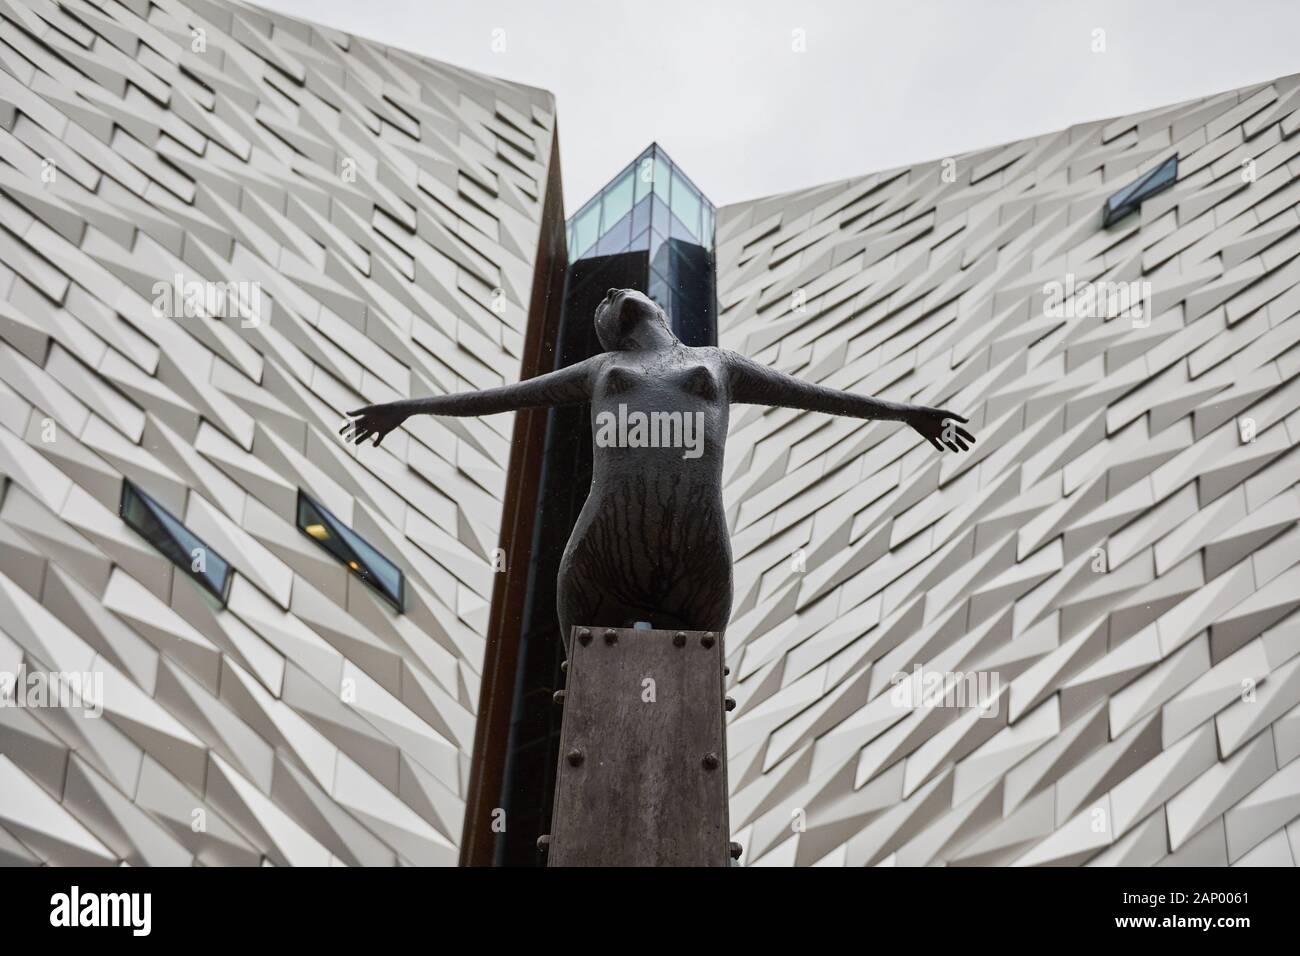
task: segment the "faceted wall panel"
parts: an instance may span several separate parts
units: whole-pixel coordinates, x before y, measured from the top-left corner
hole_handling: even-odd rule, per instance
[[[103,707],[0,706],[0,863],[180,864],[455,864],[460,837],[513,416],[414,421],[378,449],[346,447],[336,435],[344,411],[365,403],[497,385],[518,377],[555,128],[551,95],[226,0],[13,0],[0,6],[0,672],[99,674]],[[118,517],[124,478],[143,490],[234,569],[224,607]],[[399,567],[406,579],[402,614],[296,526],[300,489]]]
[[[719,210],[719,344],[831,387],[954,409],[970,417],[979,442],[968,455],[942,455],[910,429],[787,410],[734,408],[725,482],[736,562],[736,607],[729,633],[731,824],[749,865],[1293,865],[1300,856],[1300,367],[1300,76],[1243,90]],[[1178,182],[1108,228],[1101,227],[1105,200],[1177,153]]]

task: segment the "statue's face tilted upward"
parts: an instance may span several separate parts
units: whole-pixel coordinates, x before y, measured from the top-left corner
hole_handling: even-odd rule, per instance
[[[646,337],[636,333],[657,326],[664,331],[669,331],[667,319],[661,308],[645,295],[633,289],[610,289],[595,311],[594,321],[597,335],[603,347],[607,350],[627,349],[649,344]]]

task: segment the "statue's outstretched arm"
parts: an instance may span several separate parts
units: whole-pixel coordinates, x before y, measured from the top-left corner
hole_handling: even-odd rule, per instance
[[[901,421],[912,427],[939,450],[966,451],[975,440],[974,436],[959,424],[966,424],[968,419],[950,410],[890,401],[851,393],[804,381],[729,350],[722,350],[729,373],[731,402],[741,404],[756,404],[799,409],[872,420]]]
[[[601,354],[567,367],[512,384],[478,391],[465,392],[365,406],[347,413],[352,418],[339,430],[346,440],[358,443],[372,436],[377,447],[385,436],[412,415],[421,414],[461,417],[486,415],[532,407],[550,407],[590,402],[595,373],[605,359]]]

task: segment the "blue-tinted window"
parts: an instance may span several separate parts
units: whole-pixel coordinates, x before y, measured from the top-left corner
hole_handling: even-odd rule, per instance
[[[630,242],[632,227],[632,215],[629,213],[605,231],[595,249],[595,255],[610,255],[625,252]]]
[[[686,228],[691,238],[700,239],[700,216],[702,204],[700,196],[675,169],[672,184],[672,213]]]
[[[599,236],[599,229],[601,204],[598,200],[593,202],[575,217],[573,227],[572,258],[579,257],[594,245]]]
[[[566,223],[570,265],[595,259],[603,263],[594,269],[610,268],[600,281],[584,267],[579,274],[601,286],[634,287],[655,296],[667,313],[673,331],[690,338],[693,345],[716,342],[716,292],[714,286],[713,245],[717,214],[707,198],[657,144],[652,144],[621,170]],[[649,253],[649,265],[660,273],[652,291],[646,266],[622,261],[621,256]]]
[[[651,230],[649,237],[649,249],[651,265],[666,275],[670,270],[668,255],[667,239],[656,230]],[[666,303],[662,303],[666,308]]]
[[[653,188],[655,196],[666,204],[670,204],[670,182],[672,171],[672,165],[663,157],[656,154],[653,169]]]
[[[334,556],[396,609],[400,613],[404,608],[404,575],[398,567],[325,508],[300,490],[297,507],[297,526],[301,531]]]
[[[652,200],[648,198],[638,201],[633,210],[633,220],[632,231],[634,235],[639,235],[650,226]]]
[[[664,238],[687,240],[712,249],[714,210],[702,193],[685,177],[657,144],[653,144],[615,177],[565,225],[570,262],[591,258],[603,258],[629,251],[632,237],[641,237],[649,227]]]
[[[659,199],[657,195],[651,199],[651,223],[654,230],[664,236],[669,235],[671,227],[670,221],[671,215],[668,204]]]
[[[1103,226],[1108,226],[1122,218],[1139,207],[1144,200],[1169,187],[1176,181],[1179,156],[1175,154],[1110,197],[1107,201],[1104,209]]]
[[[654,168],[655,163],[652,149],[643,154],[634,164],[635,182],[634,202],[639,203],[648,195],[652,189]]]
[[[634,172],[630,170],[622,177],[606,189],[603,199],[602,229],[606,231],[619,222],[631,210],[633,203],[633,190]]]
[[[155,500],[129,481],[125,479],[119,509],[120,515],[129,526],[152,544],[188,576],[223,605],[227,600],[232,573],[231,565]]]

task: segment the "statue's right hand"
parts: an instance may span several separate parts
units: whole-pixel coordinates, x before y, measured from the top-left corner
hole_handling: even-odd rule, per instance
[[[374,439],[373,444],[378,447],[386,435],[403,423],[409,414],[401,402],[370,405],[348,412],[351,420],[345,423],[339,431],[345,440],[358,444],[373,435]]]
[[[940,451],[950,450],[956,452],[966,451],[976,442],[973,434],[959,425],[969,423],[967,418],[951,410],[918,405],[907,405],[902,420],[918,432]]]

